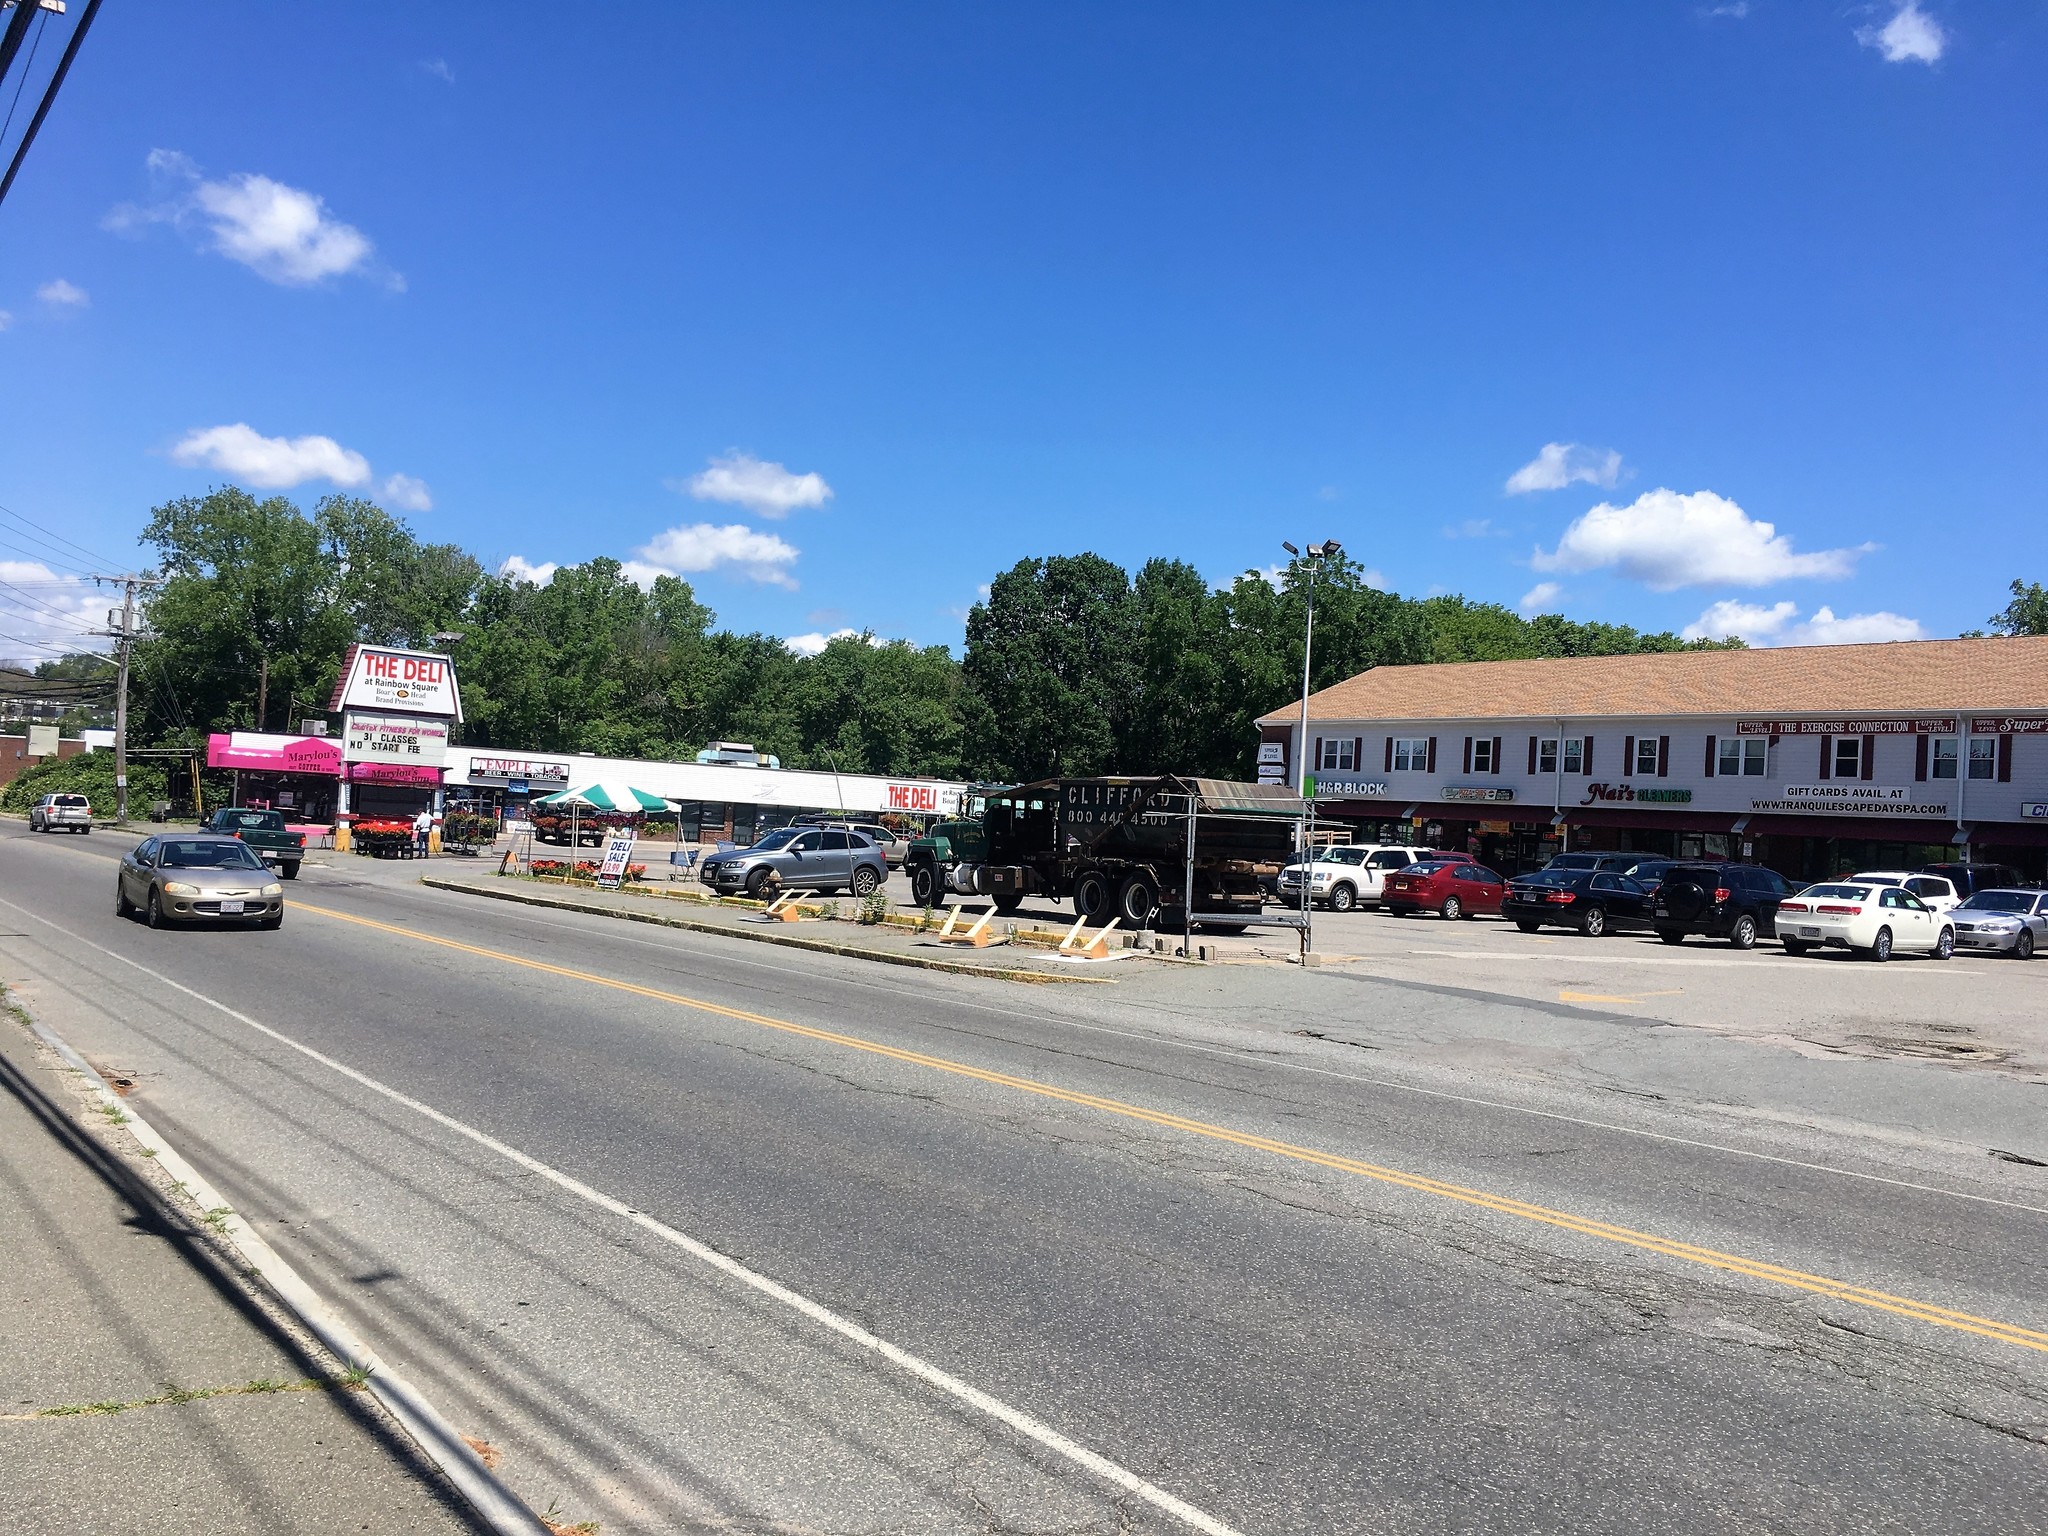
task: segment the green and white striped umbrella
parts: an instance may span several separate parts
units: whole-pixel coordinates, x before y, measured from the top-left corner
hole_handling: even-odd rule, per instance
[[[614,784],[597,783],[588,786],[561,791],[531,802],[537,805],[567,808],[578,805],[588,809],[605,812],[622,811],[658,812],[668,809],[668,800],[633,787]]]

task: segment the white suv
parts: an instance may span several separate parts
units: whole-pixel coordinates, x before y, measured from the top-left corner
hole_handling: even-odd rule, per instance
[[[51,832],[59,829],[90,834],[92,827],[90,804],[86,796],[73,793],[56,793],[42,796],[29,811],[29,824],[32,831]]]
[[[1348,911],[1361,904],[1380,905],[1386,875],[1436,854],[1434,850],[1395,845],[1332,845],[1319,850],[1310,869],[1310,900],[1337,912]],[[1303,863],[1292,862],[1281,870],[1278,880],[1278,896],[1283,904],[1300,902]]]
[[[1852,882],[1901,887],[1914,895],[1937,913],[1945,913],[1959,905],[1962,900],[1951,881],[1943,877],[1903,871],[1880,871],[1860,873],[1843,878]]]

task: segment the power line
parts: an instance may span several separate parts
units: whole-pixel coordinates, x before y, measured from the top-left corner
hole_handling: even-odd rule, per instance
[[[20,97],[33,68],[33,62],[42,37],[48,26],[48,13],[38,10],[39,24],[31,41],[29,53],[8,110],[5,122],[0,124],[0,140],[4,140],[6,133],[11,127],[12,118],[18,106]],[[4,77],[4,68],[0,68],[0,77]]]
[[[96,14],[102,0],[87,0],[86,7],[69,40],[35,113],[28,126],[4,177],[0,179],[0,204],[3,204],[24,160],[52,106]],[[125,792],[122,797],[125,822]]]
[[[82,557],[89,566],[107,567],[117,564],[40,524],[4,504],[0,504],[0,513],[21,527],[24,536],[55,549],[60,545]]]

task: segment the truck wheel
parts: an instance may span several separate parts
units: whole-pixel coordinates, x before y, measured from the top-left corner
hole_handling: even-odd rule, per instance
[[[991,898],[998,914],[1006,917],[1015,913],[1021,906],[1022,895],[996,895]]]
[[[1090,869],[1081,874],[1074,886],[1074,901],[1077,914],[1087,919],[1090,926],[1101,926],[1111,918],[1113,906],[1113,893],[1109,880],[1101,871]]]
[[[1331,911],[1337,913],[1350,912],[1356,904],[1356,894],[1354,889],[1349,883],[1340,883],[1332,889],[1328,899],[1328,904]]]
[[[1118,894],[1118,913],[1125,927],[1141,930],[1153,915],[1157,906],[1157,895],[1149,879],[1141,874],[1134,874],[1125,880]]]
[[[281,862],[279,872],[282,878],[286,880],[294,880],[299,877],[300,861]]]
[[[921,862],[911,872],[911,888],[914,905],[924,908],[936,906],[939,893],[937,871],[933,865]]]

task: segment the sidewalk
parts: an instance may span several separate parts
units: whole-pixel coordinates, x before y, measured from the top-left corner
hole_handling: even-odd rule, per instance
[[[477,1530],[466,1507],[367,1393],[354,1389],[333,1361],[239,1275],[196,1211],[187,1214],[154,1193],[169,1182],[82,1096],[69,1072],[10,1014],[0,1018],[0,1364],[0,1502],[7,1531],[72,1536],[215,1536],[224,1532],[470,1533]]]

